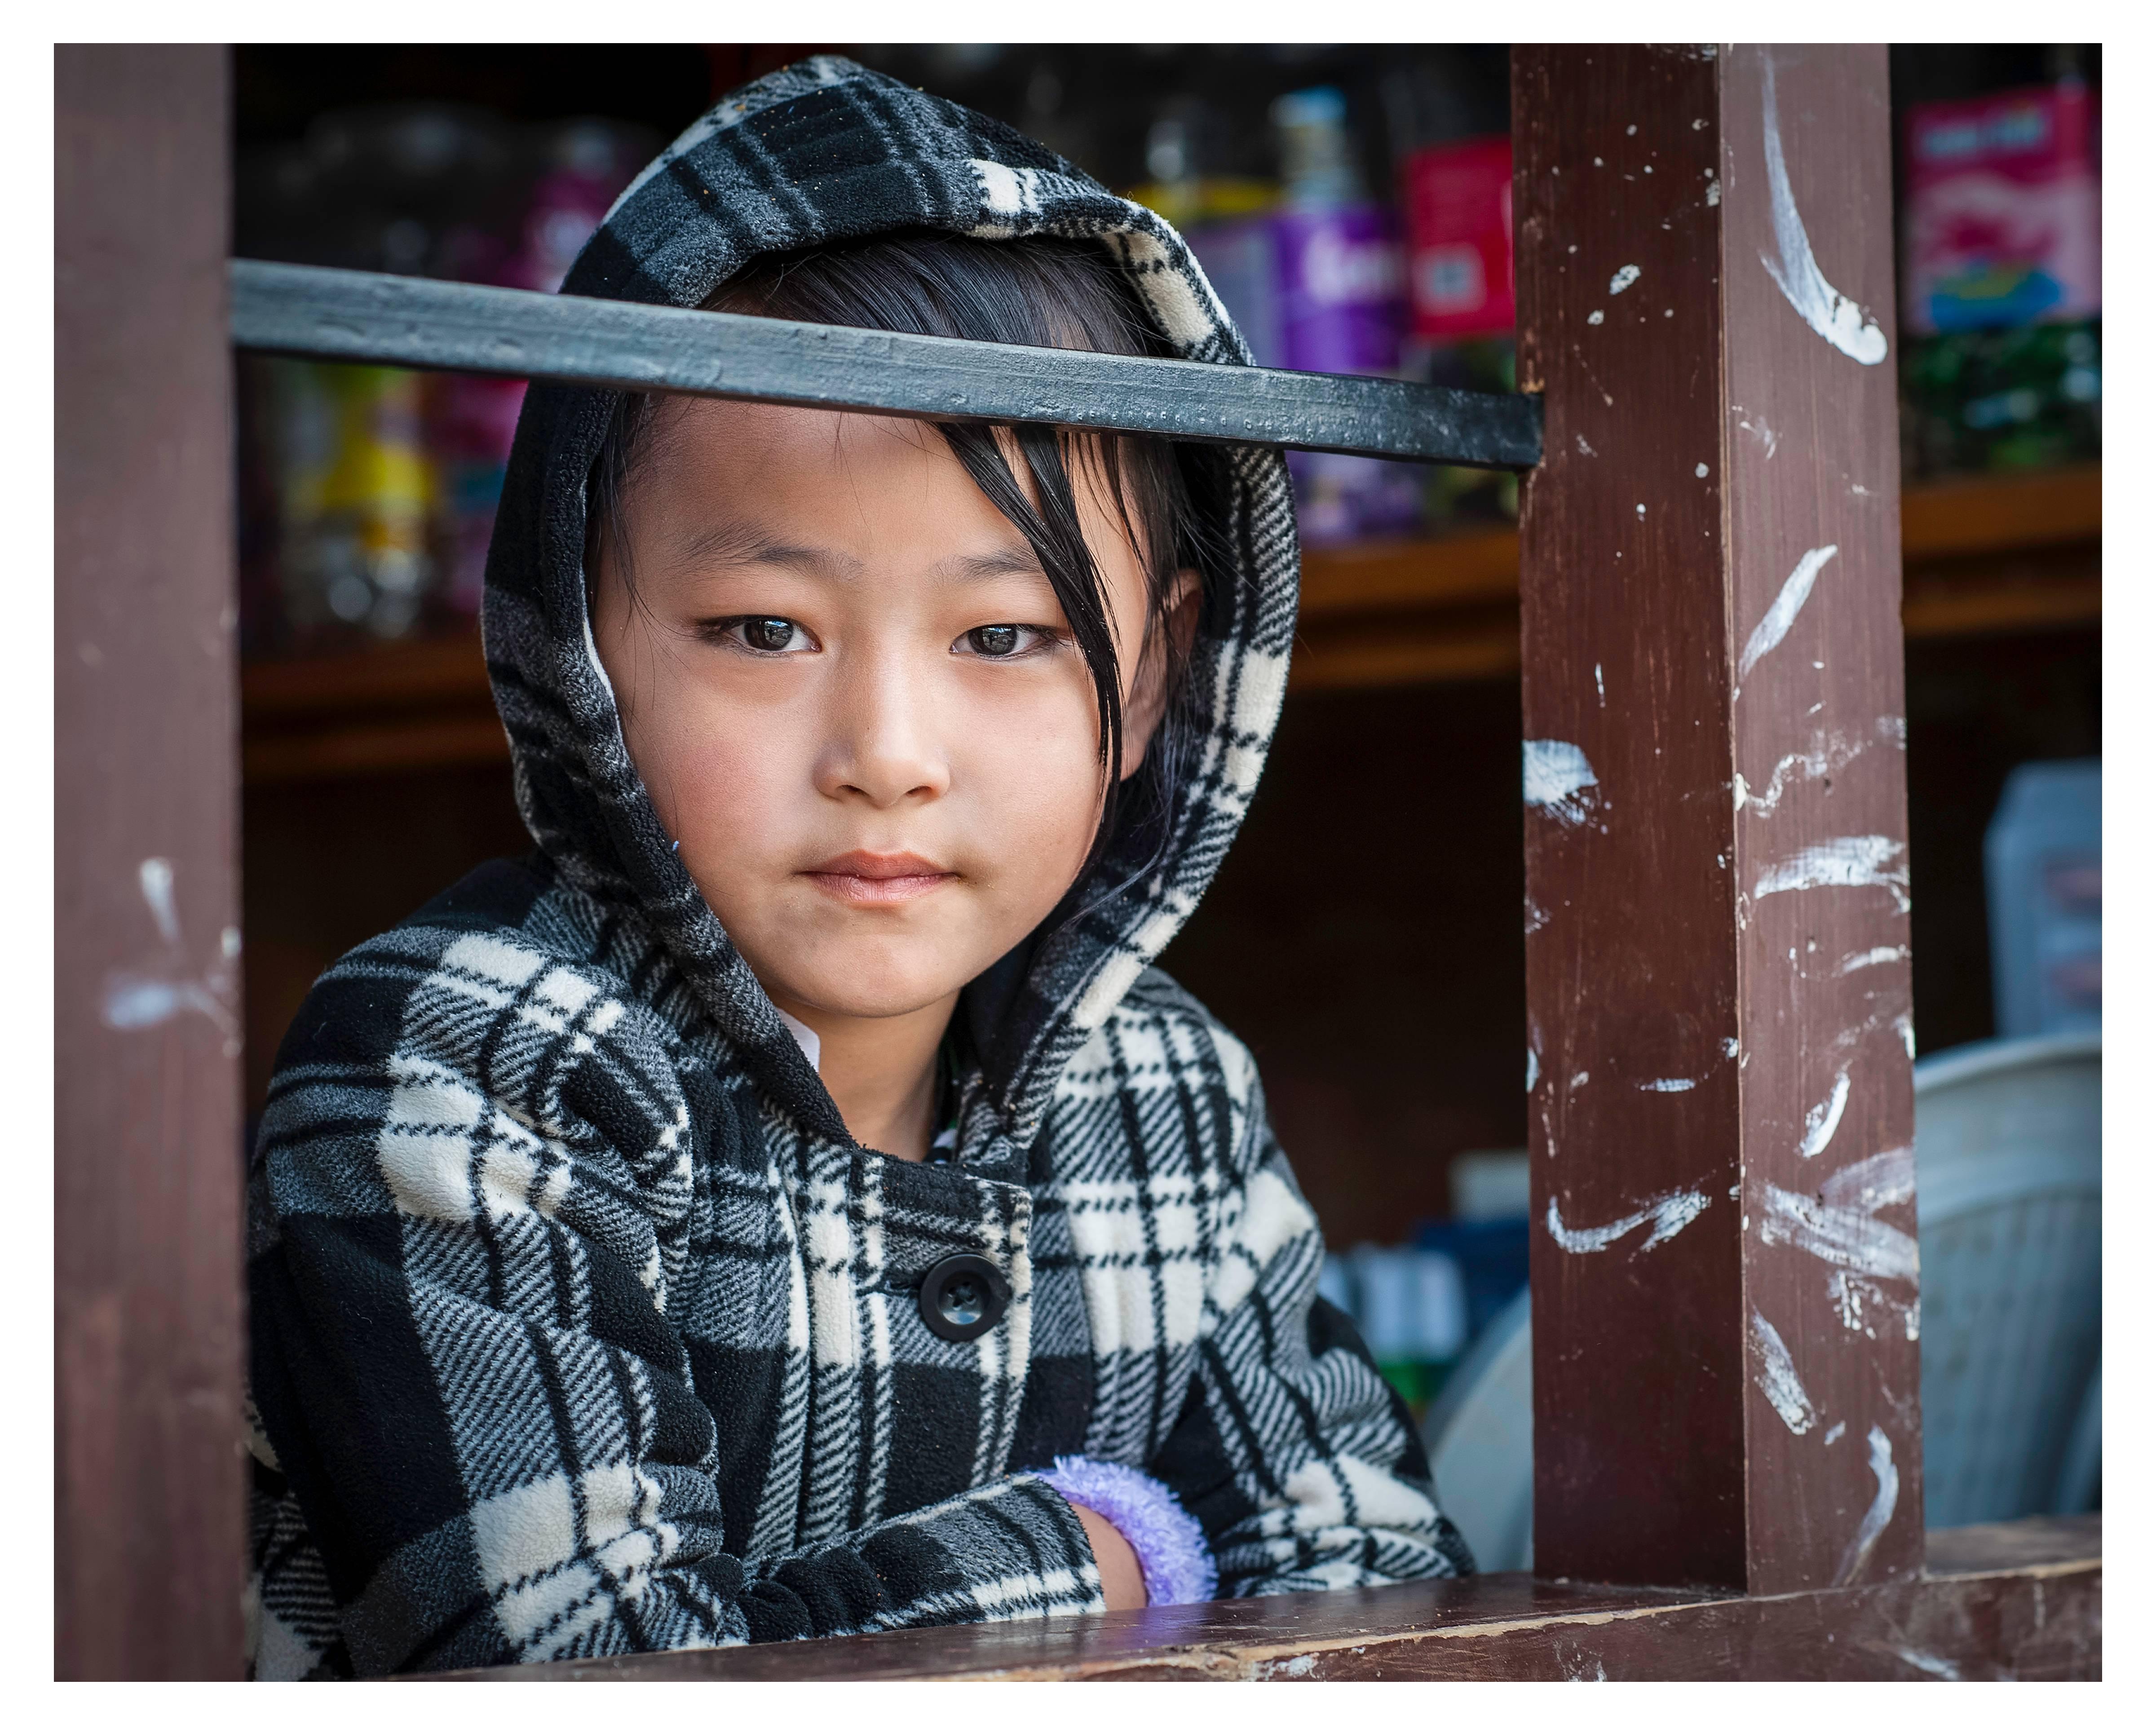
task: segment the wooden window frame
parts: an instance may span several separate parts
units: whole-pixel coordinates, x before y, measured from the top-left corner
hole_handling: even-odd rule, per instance
[[[1871,1324],[1840,1322],[1808,1227],[1830,1176],[1910,1142],[1907,957],[1843,976],[1841,955],[1907,944],[1897,471],[1891,342],[1894,297],[1883,48],[1523,47],[1512,58],[1523,388],[1541,398],[1546,450],[1524,485],[1520,575],[1527,806],[1538,1576],[1502,1574],[1361,1591],[464,1674],[477,1677],[624,1676],[2096,1676],[2101,1663],[2101,1517],[2051,1519],[1923,1534],[1913,1255],[1856,1266]],[[237,989],[239,736],[228,332],[229,58],[216,47],[60,47],[56,56],[56,1671],[65,1677],[237,1676],[244,1668],[242,1153]],[[1822,723],[1887,742],[1779,792],[1771,820],[1745,799]],[[1913,1242],[1913,1207],[1887,1204],[1873,1219]]]

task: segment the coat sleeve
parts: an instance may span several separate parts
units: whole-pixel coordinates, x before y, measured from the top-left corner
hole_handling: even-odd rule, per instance
[[[303,1516],[328,1582],[343,1659],[361,1676],[1104,1609],[1089,1543],[1065,1500],[1039,1479],[1009,1479],[860,1530],[831,1545],[745,1559],[726,1540],[716,1428],[664,1305],[687,1248],[694,1160],[718,1153],[687,1136],[734,1117],[726,1096],[691,1110],[671,1054],[587,974],[496,939],[417,952],[410,933],[362,947],[323,978],[287,1040],[259,1136],[249,1189],[252,1383],[269,1458]]]
[[[1221,1205],[1221,1245],[1209,1277],[1198,1366],[1175,1427],[1149,1470],[1172,1486],[1204,1527],[1218,1563],[1223,1598],[1356,1587],[1474,1572],[1467,1545],[1439,1507],[1423,1446],[1399,1394],[1379,1375],[1351,1320],[1316,1292],[1325,1251],[1320,1230],[1267,1121],[1262,1094],[1251,1074],[1249,1111],[1236,1162],[1242,1175]]]

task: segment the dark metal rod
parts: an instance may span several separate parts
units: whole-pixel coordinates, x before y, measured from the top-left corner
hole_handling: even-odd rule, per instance
[[[1502,469],[1529,470],[1541,459],[1541,402],[1533,396],[1473,393],[1395,381],[993,344],[640,305],[363,272],[237,259],[231,264],[232,339],[238,347],[328,360],[478,372],[621,389],[671,392],[937,418],[1049,423],[1197,441],[1249,444]]]

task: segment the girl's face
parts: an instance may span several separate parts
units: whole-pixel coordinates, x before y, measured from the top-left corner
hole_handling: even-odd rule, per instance
[[[798,1016],[892,1017],[946,1000],[1021,940],[1057,903],[1086,860],[1101,804],[1096,705],[1090,676],[1050,587],[1024,537],[979,491],[936,432],[914,421],[778,406],[675,398],[663,403],[621,507],[621,549],[603,548],[594,603],[595,635],[633,758],[689,873],[776,1003]],[[1157,654],[1139,674],[1147,588],[1138,559],[1079,462],[1075,471],[1087,539],[1105,579],[1122,668],[1127,773],[1141,759],[1162,706]]]

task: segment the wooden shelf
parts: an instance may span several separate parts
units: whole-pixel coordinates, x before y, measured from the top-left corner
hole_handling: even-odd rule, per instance
[[[1304,556],[1301,619],[1289,686],[1294,691],[1510,676],[1519,667],[1517,534],[1510,525],[1432,537],[1310,551]],[[507,754],[475,634],[387,644],[331,658],[249,664],[243,674],[244,776],[250,787],[505,761]],[[2101,620],[2101,467],[2091,466],[2018,476],[1970,478],[1910,490],[1902,499],[1905,629],[1912,639],[2088,625]]]
[[[1290,684],[1291,691],[1512,675],[1517,670],[1517,536],[1512,526],[1495,526],[1439,537],[1306,552],[1301,619]],[[2086,625],[2101,620],[2101,467],[2093,465],[2021,475],[1961,479],[1912,489],[1902,496],[1905,632],[1913,639]]]

